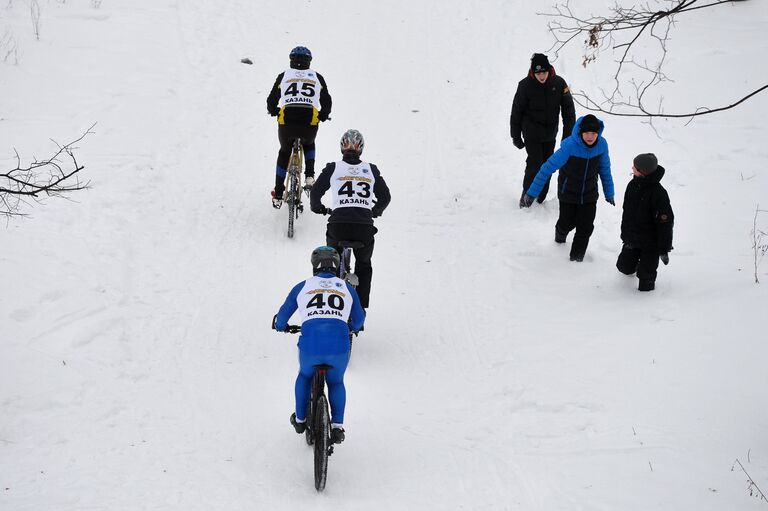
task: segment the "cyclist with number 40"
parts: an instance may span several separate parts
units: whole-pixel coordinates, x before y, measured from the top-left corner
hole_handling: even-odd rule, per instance
[[[273,208],[281,208],[284,197],[286,173],[294,140],[299,139],[303,147],[305,163],[305,187],[311,187],[314,181],[315,141],[318,130],[318,123],[329,119],[332,105],[332,100],[325,81],[321,75],[310,68],[312,54],[308,48],[299,45],[290,52],[290,68],[279,74],[267,99],[267,113],[278,118],[278,137],[280,145],[276,167],[275,187],[272,193]]]
[[[340,148],[343,156],[341,161],[328,163],[317,179],[310,193],[310,206],[312,211],[319,214],[330,214],[326,234],[326,244],[342,252],[341,241],[357,241],[361,246],[353,248],[355,259],[354,273],[360,279],[356,289],[363,308],[368,309],[372,275],[371,259],[374,247],[374,237],[377,232],[373,219],[380,216],[391,201],[390,192],[385,181],[376,165],[360,160],[364,145],[363,135],[358,130],[348,130],[343,135],[340,142]],[[331,205],[328,209],[320,200],[329,188],[331,192]]]
[[[333,247],[323,246],[315,249],[310,257],[314,276],[294,286],[273,320],[273,328],[279,331],[287,331],[289,318],[298,310],[301,321],[301,335],[298,343],[300,367],[295,386],[296,409],[289,419],[297,434],[305,433],[307,425],[307,413],[310,400],[311,386],[316,366],[327,365],[326,380],[331,411],[331,442],[340,444],[346,436],[343,427],[346,393],[343,379],[350,355],[349,331],[357,332],[363,327],[365,316],[355,289],[338,277],[340,258],[338,252]]]

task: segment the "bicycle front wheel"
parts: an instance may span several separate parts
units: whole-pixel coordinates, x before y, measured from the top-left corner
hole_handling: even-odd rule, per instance
[[[298,178],[294,172],[290,173],[289,182],[288,194],[287,198],[289,219],[288,220],[288,227],[287,234],[289,238],[292,238],[294,234],[294,221],[298,214],[297,210],[299,193]]]
[[[314,423],[314,469],[315,487],[317,491],[323,491],[326,484],[327,471],[329,451],[331,447],[330,440],[330,422],[328,402],[325,395],[320,395],[316,402],[316,411]]]

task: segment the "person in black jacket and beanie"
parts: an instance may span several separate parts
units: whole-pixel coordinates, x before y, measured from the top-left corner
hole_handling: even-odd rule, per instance
[[[621,232],[623,247],[616,264],[618,270],[625,275],[637,274],[640,291],[650,291],[654,289],[659,259],[666,265],[670,262],[668,253],[673,249],[672,244],[674,217],[668,194],[660,182],[666,171],[658,162],[656,156],[650,152],[635,157],[632,168],[633,178],[627,186],[624,199]]]
[[[562,77],[557,76],[546,55],[536,53],[532,56],[530,69],[527,77],[520,81],[514,99],[510,119],[511,136],[514,144],[518,149],[526,149],[527,155],[525,173],[523,183],[523,193],[529,188],[540,167],[554,152],[559,121],[558,117],[562,113],[563,125],[562,140],[566,139],[571,133],[575,120],[575,110],[573,100],[566,82]],[[537,198],[539,204],[545,200],[549,186],[549,180]]]
[[[356,130],[347,130],[339,141],[343,160],[327,164],[314,184],[310,193],[310,207],[313,212],[319,214],[331,214],[328,221],[326,236],[327,245],[333,247],[341,254],[340,241],[360,241],[364,246],[354,249],[355,265],[354,273],[360,279],[356,290],[363,308],[368,309],[372,275],[371,259],[374,248],[374,236],[378,231],[374,224],[373,218],[380,217],[391,201],[390,191],[377,166],[360,159],[364,146],[363,134]],[[329,188],[331,192],[331,207],[327,208],[320,200]]]

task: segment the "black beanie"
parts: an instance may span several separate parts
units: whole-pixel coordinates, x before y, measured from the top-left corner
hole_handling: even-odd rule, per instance
[[[592,132],[599,133],[600,129],[600,122],[593,114],[588,114],[582,118],[580,126],[580,133],[588,132]]]
[[[651,174],[657,170],[658,164],[657,157],[652,153],[644,153],[636,156],[633,161],[633,165],[637,171],[646,176]]]
[[[531,59],[531,73],[542,72],[551,72],[551,66],[546,55],[538,53],[534,53]]]

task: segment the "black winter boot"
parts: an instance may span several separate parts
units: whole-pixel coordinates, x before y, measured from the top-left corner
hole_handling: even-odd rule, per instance
[[[557,229],[557,226],[555,229],[555,242],[559,244],[562,244],[566,242],[567,233],[563,233]]]
[[[649,280],[640,280],[639,283],[638,290],[641,291],[651,291],[655,289],[655,281]]]

